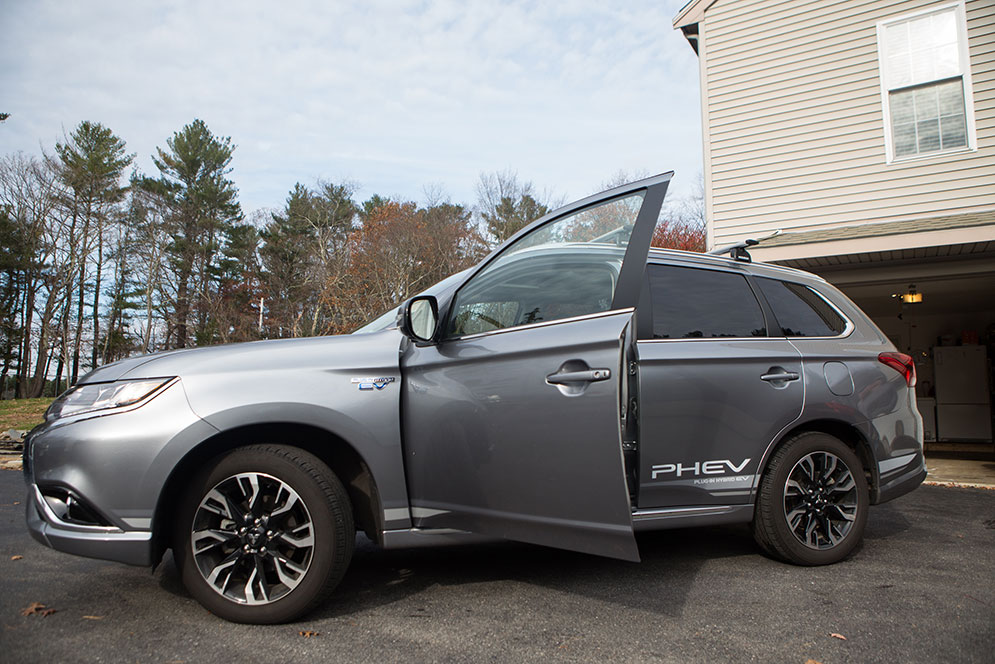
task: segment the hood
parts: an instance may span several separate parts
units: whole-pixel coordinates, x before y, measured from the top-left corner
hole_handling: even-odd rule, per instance
[[[168,351],[121,360],[95,369],[81,378],[78,383],[110,382],[121,379],[132,379],[216,373],[225,371],[251,369],[258,370],[272,369],[313,368],[318,364],[329,366],[340,364],[344,367],[353,364],[358,356],[366,355],[371,346],[393,345],[396,349],[401,334],[394,329],[377,333],[260,341]]]

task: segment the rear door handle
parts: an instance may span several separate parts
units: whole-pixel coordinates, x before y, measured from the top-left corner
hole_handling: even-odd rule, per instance
[[[790,381],[799,380],[799,373],[783,371],[785,372],[768,373],[761,376],[761,380],[769,382]]]
[[[592,369],[581,371],[567,371],[550,374],[546,377],[546,381],[551,384],[562,385],[574,383],[588,383],[602,381],[610,379],[611,375],[610,369]]]

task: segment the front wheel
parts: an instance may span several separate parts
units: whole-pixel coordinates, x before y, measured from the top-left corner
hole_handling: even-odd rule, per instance
[[[204,607],[224,619],[245,623],[277,623],[290,621],[312,610],[328,596],[341,579],[351,558],[355,536],[351,507],[347,493],[335,474],[318,458],[299,448],[261,445],[240,448],[225,455],[196,480],[181,505],[174,535],[174,554],[185,586]]]
[[[861,540],[866,522],[869,503],[868,488],[862,465],[853,450],[837,438],[820,432],[805,432],[786,441],[774,454],[760,483],[753,526],[755,538],[766,551],[777,558],[799,565],[821,565],[835,563],[849,555]]]

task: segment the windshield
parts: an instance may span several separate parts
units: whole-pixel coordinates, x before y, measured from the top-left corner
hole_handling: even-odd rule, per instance
[[[351,334],[360,334],[376,332],[395,327],[399,307],[394,307],[375,319],[356,330]],[[472,268],[471,268],[450,276],[435,284],[417,295],[432,295],[437,297],[455,287],[461,280]]]

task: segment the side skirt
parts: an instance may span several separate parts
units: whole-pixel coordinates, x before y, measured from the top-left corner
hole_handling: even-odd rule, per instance
[[[658,509],[635,510],[632,515],[633,528],[636,532],[653,530],[739,523],[748,523],[753,519],[754,509],[753,503],[744,505],[705,506],[695,507],[681,507]]]
[[[633,529],[638,532],[676,528],[742,523],[748,523],[753,519],[754,505],[685,507],[659,509],[637,510],[632,513]],[[489,543],[507,540],[453,529],[412,528],[382,531],[382,548],[388,549],[417,548],[421,547]]]

